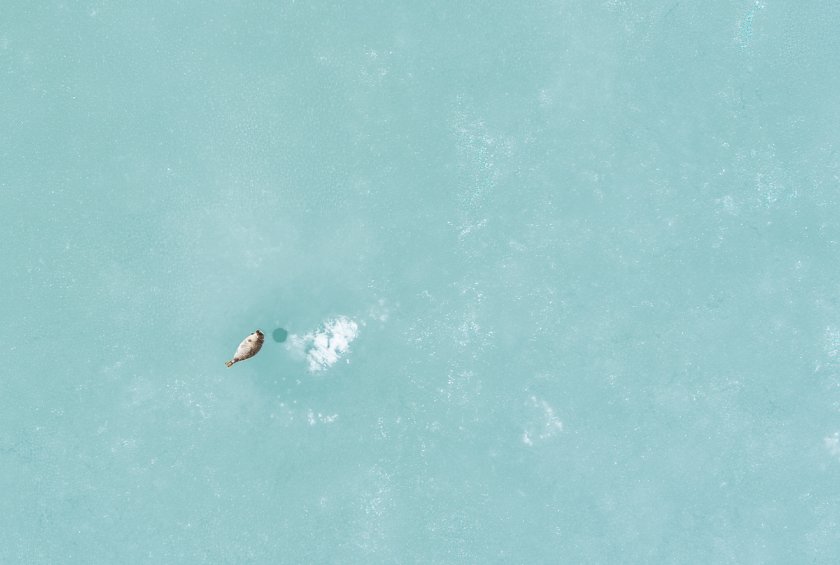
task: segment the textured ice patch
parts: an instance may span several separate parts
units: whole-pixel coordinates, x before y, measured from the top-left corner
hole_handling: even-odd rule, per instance
[[[753,34],[753,22],[758,10],[766,7],[763,1],[755,0],[738,23],[737,30],[735,38],[742,51],[747,51],[752,40]]]
[[[369,308],[368,315],[370,319],[379,321],[380,322],[385,322],[388,320],[390,312],[387,304],[386,299],[380,298],[375,305]]]
[[[827,450],[831,456],[840,458],[840,432],[836,432],[831,435],[824,438],[824,445]]]
[[[814,361],[814,372],[819,372],[825,368],[832,369],[837,367],[840,363],[840,329],[836,326],[828,326],[824,329],[822,343],[825,354],[825,358],[819,358]]]
[[[306,359],[309,371],[315,372],[327,369],[334,364],[349,351],[350,344],[356,337],[358,333],[358,324],[351,319],[343,316],[328,320],[319,329],[301,336],[297,335],[290,336],[288,342],[289,349],[298,352]]]
[[[534,416],[527,426],[522,435],[522,442],[529,446],[534,445],[535,441],[546,441],[563,430],[563,423],[555,414],[554,408],[547,402],[532,395],[529,400]]]
[[[840,349],[840,329],[834,326],[826,326],[824,333],[824,348],[828,357],[832,359],[836,358]]]

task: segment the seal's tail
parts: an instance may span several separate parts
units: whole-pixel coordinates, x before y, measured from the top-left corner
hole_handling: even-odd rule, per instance
[[[228,367],[230,367],[236,362],[232,360],[230,361],[225,362],[225,365]]]

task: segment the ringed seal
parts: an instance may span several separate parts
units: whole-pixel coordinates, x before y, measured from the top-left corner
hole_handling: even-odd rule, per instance
[[[238,362],[251,358],[259,352],[264,342],[264,334],[258,329],[257,329],[240,343],[232,360],[225,362],[226,366],[229,367]]]

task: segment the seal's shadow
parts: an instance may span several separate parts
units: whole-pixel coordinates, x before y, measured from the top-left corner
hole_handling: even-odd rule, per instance
[[[284,343],[288,337],[288,331],[283,328],[279,327],[272,332],[272,336],[275,342],[280,343]]]

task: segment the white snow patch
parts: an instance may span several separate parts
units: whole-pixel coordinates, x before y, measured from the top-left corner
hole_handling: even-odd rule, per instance
[[[336,421],[338,414],[326,415],[320,412],[316,412],[311,409],[307,410],[307,421],[310,426],[313,426],[319,423],[324,424],[330,424]]]
[[[309,372],[315,372],[325,370],[334,364],[349,351],[350,343],[357,337],[359,325],[347,316],[340,316],[336,318],[327,320],[319,329],[301,336],[297,335],[291,335],[288,340],[288,348],[299,353],[306,359]]]

